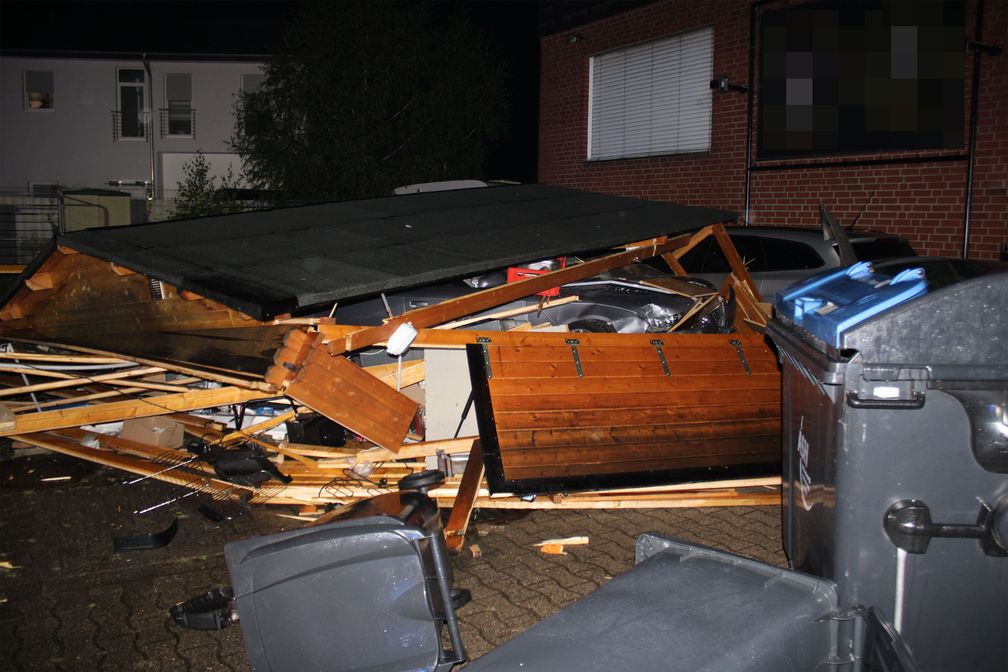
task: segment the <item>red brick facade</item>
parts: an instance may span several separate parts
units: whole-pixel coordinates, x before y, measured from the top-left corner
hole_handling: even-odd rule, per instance
[[[714,92],[710,151],[705,153],[587,162],[588,70],[591,55],[709,25],[714,26],[714,75],[727,75],[731,82],[747,84],[749,73],[749,39],[752,4],[750,0],[666,0],[541,38],[539,177],[540,183],[734,210],[745,216],[747,94]],[[799,168],[778,168],[783,162],[756,161],[754,108],[749,220],[754,225],[817,225],[820,199],[846,225],[864,208],[857,227],[879,229],[905,235],[921,254],[962,255],[968,162],[967,153],[974,54],[968,51],[963,64],[966,83],[964,149],[816,158]],[[995,260],[1008,240],[1008,53],[982,56],[968,256]],[[1008,1],[986,0],[983,11],[983,43],[1008,46]],[[968,2],[967,34],[975,36],[976,0]],[[785,7],[784,0],[762,6]],[[843,161],[849,165],[823,165]]]

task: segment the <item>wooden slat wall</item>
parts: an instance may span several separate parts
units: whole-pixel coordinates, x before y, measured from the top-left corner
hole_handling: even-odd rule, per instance
[[[584,377],[579,377],[570,346],[531,347],[487,345],[491,375],[487,380],[500,463],[505,481],[584,478],[595,476],[772,463],[780,459],[781,380],[776,358],[759,335],[686,335],[661,335],[662,349],[671,375],[666,376],[655,346],[577,346]],[[731,339],[738,339],[751,373],[746,372]]]
[[[248,316],[211,300],[178,293],[174,287],[163,283],[164,299],[153,299],[148,276],[130,272],[88,255],[55,251],[0,313],[0,321],[5,334],[23,333],[56,338],[65,337],[72,343],[76,337],[134,333],[148,331],[185,330],[251,326],[259,324]]]

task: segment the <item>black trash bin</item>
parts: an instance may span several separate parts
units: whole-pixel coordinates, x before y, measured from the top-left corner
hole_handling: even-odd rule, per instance
[[[900,264],[873,268],[861,265],[813,279],[778,294],[769,331],[783,362],[784,542],[792,567],[836,582],[841,613],[876,608],[894,625],[924,671],[1008,670],[1008,428],[1008,264],[923,259],[912,262],[925,276]]]

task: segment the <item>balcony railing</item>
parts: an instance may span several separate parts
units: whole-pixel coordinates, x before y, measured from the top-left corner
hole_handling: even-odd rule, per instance
[[[29,263],[44,248],[59,229],[60,221],[60,210],[57,198],[35,197],[13,193],[0,193],[0,265],[21,265]]]
[[[160,109],[160,126],[161,138],[172,137],[178,137],[195,138],[196,118],[196,110],[188,107],[170,107]]]
[[[149,114],[146,112],[139,112],[125,113],[119,110],[112,110],[113,124],[113,139],[117,141],[125,139],[134,139],[146,141],[149,136]]]

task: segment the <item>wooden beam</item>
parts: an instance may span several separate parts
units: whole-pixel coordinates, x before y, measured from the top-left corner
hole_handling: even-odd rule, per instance
[[[416,383],[425,379],[425,360],[410,360],[402,363],[400,372],[398,363],[393,363],[364,367],[362,370],[370,374],[382,382],[394,388],[399,384],[400,389]]]
[[[412,347],[421,348],[462,349],[468,344],[483,343],[515,347],[540,346],[565,346],[565,340],[573,336],[567,332],[531,331],[495,331],[420,329]],[[645,347],[652,346],[652,341],[660,339],[666,348],[694,347],[703,342],[696,339],[697,334],[667,334],[579,333],[575,334],[581,346],[638,346]],[[349,328],[344,325],[318,325],[318,333],[328,340],[330,332],[339,338]]]
[[[540,304],[510,309],[489,314],[471,317],[440,325],[434,328],[441,330],[454,329],[484,321],[504,319],[563,305],[580,300],[578,296],[569,296],[554,300],[548,300],[544,301]]]
[[[124,387],[117,389],[90,394],[76,395],[66,395],[61,398],[36,404],[30,401],[17,404],[16,408],[20,411],[28,409],[42,409],[81,403],[124,396],[132,396],[145,391],[137,387]]]
[[[201,476],[177,470],[164,471],[165,465],[154,463],[147,459],[134,457],[106,450],[87,447],[69,439],[47,433],[32,433],[19,436],[19,440],[34,446],[86,460],[94,463],[162,481],[199,490],[206,490],[210,488],[221,491],[237,488],[253,492],[254,488],[248,488],[206,476]]]
[[[56,429],[160,415],[181,411],[195,410],[209,407],[236,404],[275,397],[277,393],[273,393],[230,387],[200,390],[87,406],[17,415],[16,426],[12,429],[0,430],[0,436],[50,431]]]
[[[672,250],[676,247],[676,241],[632,249],[516,282],[488,289],[434,305],[407,312],[390,319],[381,326],[361,329],[348,335],[343,343],[331,342],[328,347],[331,353],[336,354],[360,349],[388,339],[399,326],[408,322],[418,329],[436,325],[559,286],[588,277]]]
[[[754,296],[761,300],[761,296],[757,286],[752,279],[744,263],[722,224],[714,224],[712,228],[713,233],[724,254],[728,261],[734,275],[747,286]]]
[[[2,402],[0,402],[0,430],[13,429],[16,425],[16,421],[15,414]]]
[[[479,437],[471,436],[467,437],[405,444],[397,451],[393,451],[378,447],[368,448],[358,451],[342,450],[338,448],[330,449],[321,449],[321,447],[307,444],[291,443],[286,444],[287,449],[313,457],[330,458],[328,462],[321,460],[320,465],[328,467],[345,466],[350,458],[358,461],[379,462],[404,459],[422,458],[435,455],[440,451],[447,453],[458,453],[470,450],[473,442]]]
[[[672,271],[681,276],[689,275],[676,256],[672,253],[665,253],[661,256]]]
[[[219,441],[224,445],[228,445],[245,440],[259,433],[266,431],[295,418],[297,412],[293,409],[268,419],[264,421],[236,430],[224,435]]]
[[[214,381],[226,386],[234,386],[273,392],[276,397],[274,386],[258,377],[255,379],[243,378],[238,375],[229,375],[223,372],[165,361],[135,356],[130,356],[127,361],[147,366],[157,367],[167,371],[194,376],[204,380]],[[75,344],[58,343],[52,340],[19,337],[13,340],[36,345],[47,345],[73,351],[92,355],[118,358],[116,353],[101,349],[87,347]],[[250,330],[257,326],[249,326]]]
[[[452,553],[458,553],[462,549],[467,528],[479,491],[485,470],[480,442],[477,438],[473,443],[459,487],[458,492],[454,500],[448,520],[444,528],[444,534],[448,550]]]
[[[115,365],[120,364],[125,365],[134,363],[132,361],[116,357],[56,354],[31,352],[0,352],[0,359],[6,359],[22,361],[38,361],[50,363],[88,364],[101,365],[110,364]]]
[[[75,376],[70,378],[52,382],[34,384],[0,390],[0,396],[10,396],[81,386],[98,383],[110,383],[121,382],[126,379],[158,373],[163,373],[164,369],[156,367],[142,368],[84,377]],[[138,381],[129,381],[125,384],[136,387],[152,386],[157,384],[145,384]],[[163,387],[152,387],[152,389],[163,389]]]

